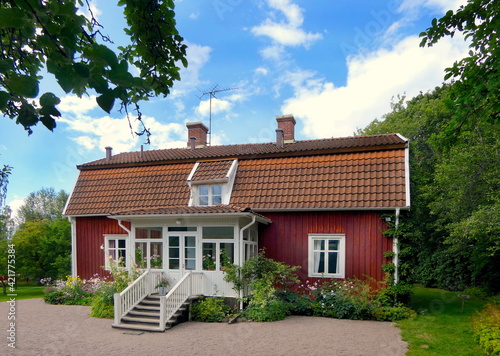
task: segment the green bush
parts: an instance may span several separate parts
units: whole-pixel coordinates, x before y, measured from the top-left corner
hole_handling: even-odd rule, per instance
[[[500,304],[487,304],[484,310],[477,313],[473,318],[473,330],[482,348],[484,348],[489,355],[500,355]]]
[[[291,315],[289,304],[277,298],[272,299],[258,300],[251,300],[247,308],[243,311],[242,316],[248,319],[259,322],[267,322],[272,321],[283,320],[287,316]]]
[[[288,292],[282,292],[278,294],[279,299],[287,303],[291,314],[294,315],[299,315],[312,316],[314,313],[314,302],[309,295],[302,294],[298,294],[287,291]]]
[[[398,306],[385,306],[375,307],[372,312],[374,318],[379,321],[395,321],[412,318],[416,316],[416,312],[410,308],[402,304]]]
[[[413,292],[413,285],[400,281],[394,285],[393,283],[388,286],[380,291],[378,295],[378,301],[381,305],[386,306],[396,306],[400,304],[409,305]]]
[[[96,292],[92,299],[90,316],[98,318],[106,318],[110,319],[114,318],[114,295],[117,291],[115,283],[110,282],[104,282]]]
[[[224,298],[212,297],[208,297],[199,300],[195,302],[191,305],[191,317],[195,320],[206,322],[218,322],[222,321],[225,317],[229,315],[232,309],[224,302]]]

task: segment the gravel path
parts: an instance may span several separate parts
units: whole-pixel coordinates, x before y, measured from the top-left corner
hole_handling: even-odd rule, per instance
[[[75,356],[82,355],[219,355],[346,355],[388,355],[392,356],[405,355],[408,345],[401,339],[400,330],[388,322],[339,320],[327,318],[292,316],[282,321],[267,323],[257,323],[247,322],[230,325],[223,323],[203,323],[195,322],[183,323],[164,333],[145,333],[141,335],[124,334],[124,330],[111,328],[112,320],[89,318],[89,307],[81,306],[56,306],[45,304],[42,299],[18,300],[15,306],[15,349],[10,348],[8,338],[10,325],[9,314],[12,310],[7,302],[0,303],[0,355],[52,356],[67,355]]]

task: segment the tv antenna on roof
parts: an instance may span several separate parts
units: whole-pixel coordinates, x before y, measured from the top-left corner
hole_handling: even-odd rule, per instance
[[[211,125],[212,119],[212,98],[218,99],[216,96],[217,93],[233,90],[237,90],[237,88],[216,89],[218,88],[218,84],[215,84],[210,91],[203,92],[201,96],[199,97],[200,101],[205,95],[209,95],[209,129],[208,134],[209,132],[209,138],[208,145],[212,144],[211,143],[212,131]]]

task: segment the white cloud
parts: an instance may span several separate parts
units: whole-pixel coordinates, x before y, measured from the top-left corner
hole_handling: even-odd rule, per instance
[[[218,99],[214,98],[216,99],[212,99],[211,108],[211,113],[214,114],[230,111],[232,107],[231,101]],[[198,114],[202,117],[209,117],[210,113],[210,100],[208,99],[200,102],[196,109]]]
[[[382,49],[363,55],[354,56],[348,59],[348,77],[346,86],[336,88],[333,83],[314,77],[312,72],[302,71],[287,74],[289,83],[293,86],[295,94],[283,103],[282,112],[291,112],[304,123],[304,134],[311,138],[351,136],[356,127],[362,128],[375,119],[390,111],[391,98],[399,94],[405,94],[410,98],[422,91],[430,90],[442,83],[445,68],[451,65],[453,61],[466,55],[467,47],[461,39],[444,39],[433,48],[419,48],[419,37],[413,36],[405,39],[396,44],[390,49]]]
[[[254,35],[268,37],[273,40],[274,43],[284,46],[303,46],[307,48],[314,42],[322,38],[321,33],[315,33],[305,32],[301,27],[304,20],[301,8],[290,0],[268,0],[268,6],[273,9],[277,10],[283,14],[285,18],[284,21],[276,22],[274,18],[277,16],[273,13],[261,24],[252,28],[251,31]]]
[[[254,72],[257,74],[264,75],[264,76],[268,74],[269,73],[268,69],[267,69],[263,67],[259,67],[254,70]]]
[[[187,43],[187,53],[188,67],[181,70],[180,74],[181,76],[181,81],[176,81],[168,98],[175,99],[197,89],[195,88],[203,82],[200,79],[199,74],[204,65],[209,61],[210,57],[211,48],[207,46],[203,46],[195,44]]]
[[[68,95],[61,98],[61,102],[58,106],[59,109],[64,112],[76,114],[83,114],[97,107],[96,96],[92,95],[88,97],[84,97],[80,98],[75,95]]]

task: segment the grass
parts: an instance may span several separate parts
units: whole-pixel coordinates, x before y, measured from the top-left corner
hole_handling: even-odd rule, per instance
[[[402,331],[402,338],[409,343],[409,351],[406,356],[418,356],[423,355],[428,356],[437,355],[469,356],[486,355],[480,347],[474,337],[471,324],[471,316],[477,311],[482,309],[485,302],[477,298],[464,299],[464,307],[462,312],[462,299],[457,296],[461,293],[415,286],[414,295],[411,307],[419,314],[416,318],[398,322],[398,326]]]
[[[24,282],[19,282],[16,287],[14,292],[10,292],[8,286],[7,290],[7,294],[3,294],[3,290],[4,289],[0,288],[0,302],[8,301],[12,298],[15,298],[17,300],[26,299],[39,298],[43,298],[43,291],[45,288],[45,286],[36,286],[28,284]],[[13,297],[6,295],[9,294],[17,294],[17,296]]]

